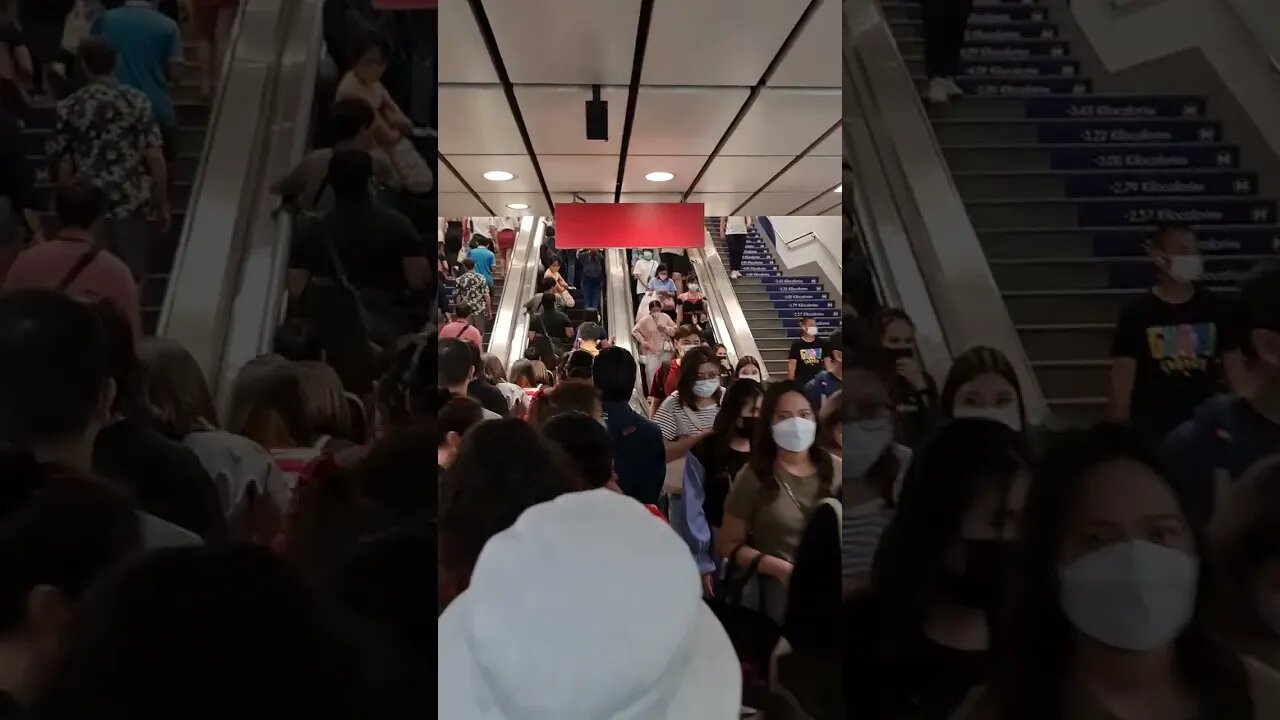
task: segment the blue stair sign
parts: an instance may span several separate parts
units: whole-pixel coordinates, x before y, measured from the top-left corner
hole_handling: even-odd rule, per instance
[[[1258,181],[1256,173],[1246,172],[1196,172],[1182,173],[1173,172],[1169,173],[1093,173],[1067,176],[1062,181],[1067,197],[1138,196],[1142,197],[1159,196],[1184,196],[1205,195],[1209,196],[1252,195],[1257,191]]]
[[[957,83],[966,92],[982,96],[1003,96],[1030,97],[1046,95],[1085,94],[1090,92],[1092,86],[1089,80],[1081,78],[984,78],[963,76],[955,78]]]
[[[1238,150],[1234,146],[1222,145],[1200,146],[1153,145],[1149,146],[1109,146],[1062,148],[1048,147],[1051,169],[1060,170],[1093,169],[1169,170],[1188,169],[1233,168],[1237,166],[1239,158]]]
[[[1198,118],[1204,115],[1206,103],[1203,98],[1191,96],[1091,96],[1080,98],[1041,98],[1028,100],[1026,107],[1026,116],[1030,118],[1077,118],[1100,119],[1175,118]]]
[[[1196,233],[1199,250],[1203,255],[1264,255],[1280,251],[1280,227],[1259,227],[1255,228],[1198,228]],[[1145,229],[1132,231],[1097,233],[1093,235],[1094,255],[1101,257],[1129,257],[1145,255],[1149,233]]]
[[[1053,123],[1041,123],[1037,129],[1038,141],[1044,143],[1100,144],[1104,143],[1127,144],[1197,142],[1215,142],[1221,140],[1221,127],[1219,123],[1196,120],[1158,121],[1144,120],[1140,121],[1124,121]]]
[[[1275,202],[1253,199],[1227,200],[1157,199],[1126,202],[1082,202],[1078,210],[1079,224],[1085,226],[1147,225],[1170,223],[1187,224],[1270,224],[1275,222]]]
[[[1059,58],[1068,57],[1069,47],[1066,42],[1034,42],[978,43],[971,43],[962,49],[962,57],[971,61],[1002,60],[1025,60],[1047,58]]]

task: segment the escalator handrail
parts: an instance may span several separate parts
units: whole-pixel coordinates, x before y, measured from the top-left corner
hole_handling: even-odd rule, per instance
[[[704,245],[702,249],[692,248],[687,253],[701,283],[713,332],[726,349],[730,362],[735,365],[742,356],[752,356],[759,362],[762,382],[769,379],[768,370],[750,328],[730,279],[709,231],[704,231]]]
[[[627,350],[637,362],[638,369],[630,403],[635,412],[647,415],[648,409],[645,399],[647,394],[644,385],[645,372],[639,366],[641,358],[631,333],[635,325],[634,296],[632,289],[634,282],[627,259],[627,251],[623,249],[609,249],[604,251],[606,285],[608,297],[607,308],[607,329],[613,346]]]
[[[1048,415],[1047,403],[958,191],[910,73],[882,11],[873,0],[844,3],[844,59],[847,78],[853,83],[855,99],[861,99],[865,125],[874,135],[874,153],[900,217],[905,236],[941,329],[946,350],[952,357],[976,345],[994,346],[1006,355],[1018,374],[1027,415],[1033,423],[1041,423]],[[868,236],[869,242],[887,243],[893,239]],[[864,166],[855,161],[852,166],[860,173]],[[893,247],[882,243],[881,250],[894,251]]]
[[[523,358],[526,340],[528,320],[523,311],[523,302],[532,297],[536,284],[538,251],[544,224],[540,218],[526,216],[521,219],[516,239],[509,256],[502,296],[493,304],[494,310],[490,341],[487,352],[495,355],[504,361],[504,367],[510,368],[515,362]]]

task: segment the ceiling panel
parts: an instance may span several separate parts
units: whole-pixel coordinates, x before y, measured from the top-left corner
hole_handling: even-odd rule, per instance
[[[454,174],[443,163],[437,162],[436,174],[437,180],[437,192],[443,193],[456,192],[466,192],[465,188]]]
[[[769,85],[773,87],[818,87],[837,88],[842,87],[842,66],[840,62],[833,62],[833,49],[841,47],[843,22],[841,11],[841,3],[836,0],[823,0],[770,79]]]
[[[641,0],[484,0],[484,6],[512,83],[591,84],[627,84],[630,80]]]
[[[617,157],[610,155],[540,155],[540,163],[547,181],[551,187],[558,191],[571,192],[603,192],[612,193],[616,184],[618,161]]]
[[[469,154],[524,154],[525,150],[505,97],[499,86],[441,86],[438,90],[439,106],[444,109],[440,114],[439,148],[447,156]]]
[[[569,154],[573,155],[604,154],[616,155],[620,152],[627,97],[627,87],[602,87],[601,99],[609,102],[609,141],[586,140],[585,103],[591,96],[591,88],[583,86],[568,87],[516,87],[516,95],[536,154]]]
[[[642,87],[638,95],[632,137],[629,152],[640,154],[665,155],[706,155],[713,151],[750,93],[748,88],[665,88]]]
[[[751,195],[748,191],[739,193],[694,193],[689,196],[688,202],[704,202],[706,216],[725,216],[731,213]]]
[[[493,209],[497,213],[502,216],[518,217],[528,215],[544,216],[550,214],[550,208],[541,192],[531,193],[503,193],[482,193],[483,198]],[[525,204],[530,207],[526,210],[516,210],[508,208],[507,204]]]
[[[700,192],[722,192],[741,191],[754,192],[793,159],[793,156],[754,156],[720,155],[713,161],[695,189]]]
[[[794,157],[815,141],[835,123],[841,120],[841,91],[820,89],[814,90],[779,89],[766,88],[760,93],[755,102],[726,144],[721,152],[734,155],[789,154]]]
[[[461,177],[467,181],[476,192],[540,192],[540,186],[532,163],[526,154],[519,155],[446,155]],[[496,182],[484,178],[482,174],[491,170],[499,170],[512,173],[517,176],[510,181]]]
[[[748,215],[784,215],[790,213],[813,198],[814,193],[802,192],[765,192],[757,196],[741,212]],[[800,214],[813,214],[801,212]]]
[[[489,214],[475,197],[469,193],[448,193],[440,192],[438,196],[440,216],[447,217],[487,216]]]
[[[798,161],[766,189],[770,192],[810,191],[814,193],[831,188],[839,182],[842,160],[838,157],[805,157]]]
[[[498,83],[498,77],[468,3],[456,1],[444,3],[438,11],[439,20],[437,57],[438,61],[438,78],[440,83]]]
[[[629,155],[625,170],[623,192],[655,192],[684,190],[706,161],[704,155],[675,156]],[[665,171],[676,175],[672,180],[665,182],[654,182],[645,179],[644,175],[655,171]]]
[[[806,6],[806,2],[766,0],[661,0],[655,4],[642,78],[642,83],[654,85],[725,85],[750,87],[757,83],[789,34]]]
[[[819,156],[833,156],[838,157],[843,155],[842,144],[843,133],[837,128],[816,146],[810,153],[810,155]]]

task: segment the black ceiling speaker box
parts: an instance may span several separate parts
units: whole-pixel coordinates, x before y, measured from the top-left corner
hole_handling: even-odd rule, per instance
[[[592,99],[586,102],[586,119],[587,139],[608,141],[608,102],[600,100],[600,85],[595,85],[592,89]]]

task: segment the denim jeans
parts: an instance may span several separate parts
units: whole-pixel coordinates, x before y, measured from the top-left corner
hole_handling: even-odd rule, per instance
[[[561,274],[565,282],[571,286],[576,285],[575,280],[576,267],[577,257],[576,250],[558,250],[558,255],[561,261]]]
[[[581,279],[581,286],[584,304],[586,308],[600,309],[601,305],[602,283],[602,277],[590,277],[585,275]]]

